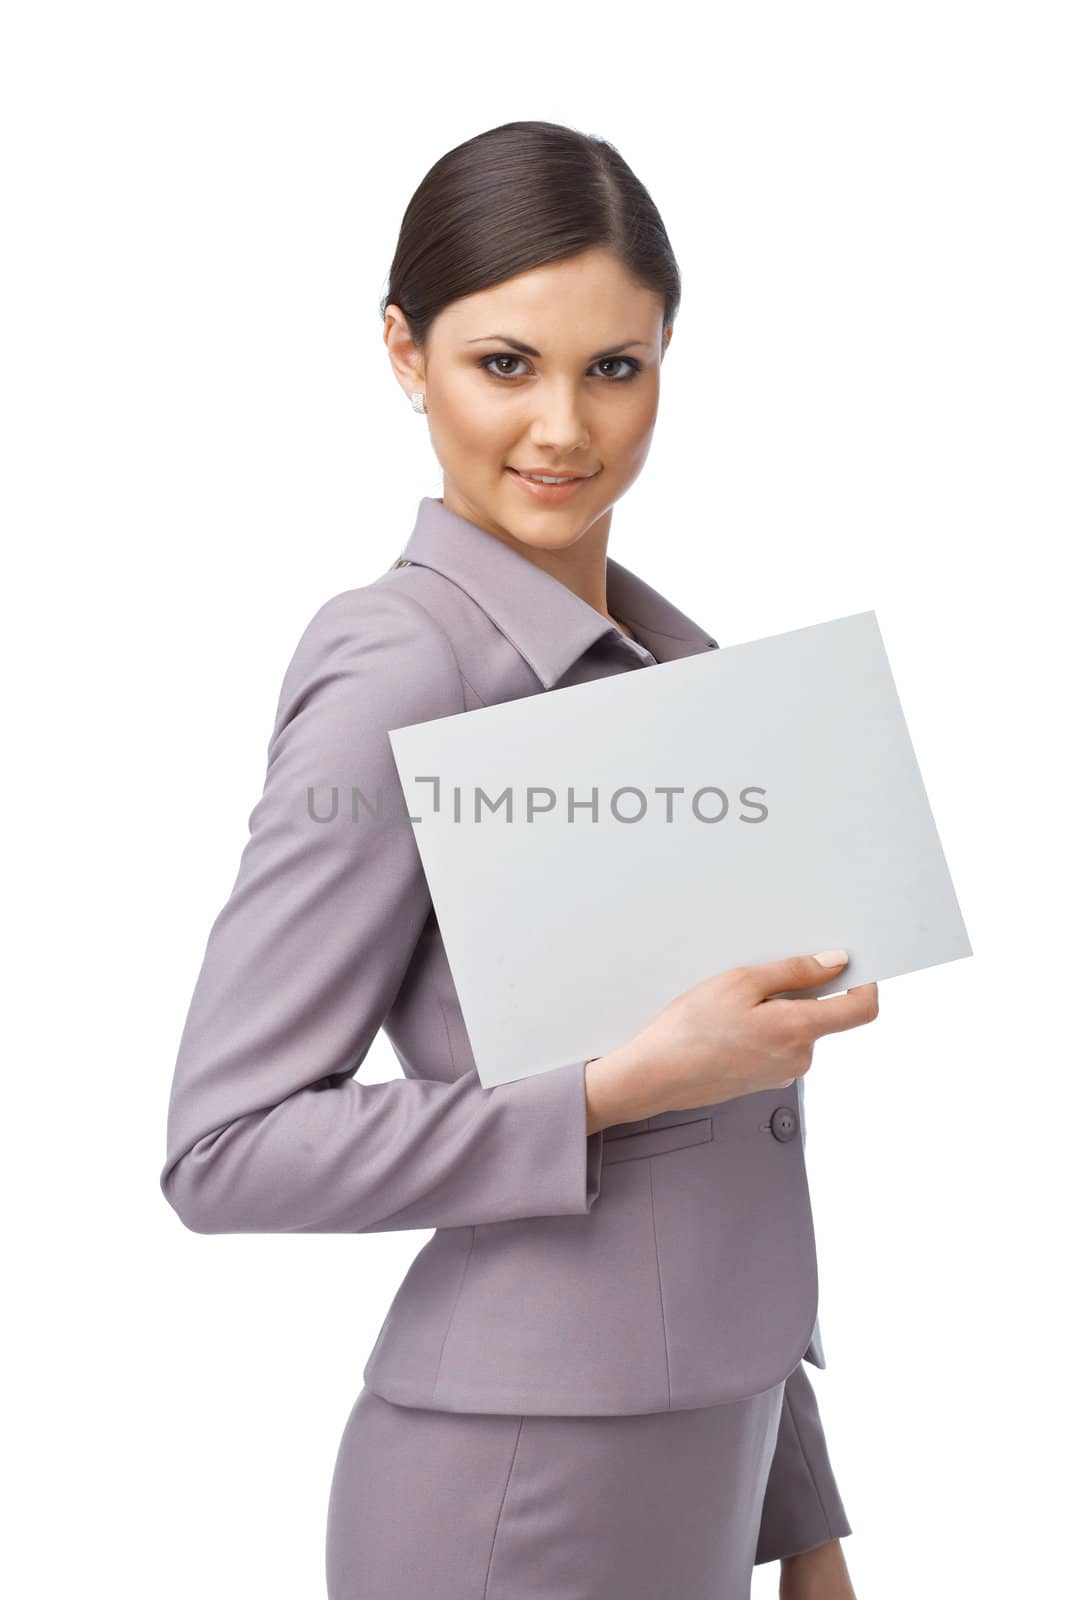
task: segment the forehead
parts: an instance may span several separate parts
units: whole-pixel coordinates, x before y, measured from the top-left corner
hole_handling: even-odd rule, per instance
[[[609,345],[613,340],[634,337],[656,339],[662,318],[662,296],[635,280],[619,259],[601,249],[528,270],[446,306],[434,322],[449,339],[462,340],[497,334],[518,337],[542,349],[554,337],[562,342],[578,337],[583,345]]]

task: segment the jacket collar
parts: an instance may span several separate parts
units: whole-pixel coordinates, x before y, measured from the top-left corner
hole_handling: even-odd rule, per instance
[[[528,663],[546,689],[551,689],[597,640],[617,632],[613,624],[561,582],[485,530],[444,505],[440,498],[423,497],[400,560],[433,569],[463,589],[482,609]],[[607,603],[611,613],[629,626],[640,643],[661,662],[719,647],[714,639],[643,580],[608,555],[606,562]]]

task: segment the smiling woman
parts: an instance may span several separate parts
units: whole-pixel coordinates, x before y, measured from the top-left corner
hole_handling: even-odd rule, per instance
[[[479,135],[440,157],[408,203],[382,304],[383,336],[395,378],[426,425],[444,477],[442,498],[424,497],[405,548],[387,572],[325,602],[305,628],[284,678],[261,796],[231,895],[212,928],[175,1065],[162,1190],[197,1232],[360,1232],[431,1228],[389,1307],[340,1442],[330,1491],[326,1556],[329,1600],[528,1600],[546,1594],[578,1600],[744,1600],[756,1562],[783,1559],[782,1595],[797,1600],[816,1571],[823,1600],[850,1595],[838,1539],[849,1532],[804,1363],[823,1367],[798,1085],[811,1053],[798,1032],[779,1046],[745,1032],[778,1015],[721,986],[719,1021],[681,1026],[677,1003],[652,1041],[483,1087],[390,748],[389,730],[715,650],[705,628],[606,553],[613,508],[640,473],[651,445],[681,282],[665,227],[645,187],[610,143],[549,122],[514,122]],[[328,827],[307,812],[308,791],[321,784],[366,797],[398,826]],[[379,1028],[395,1046],[404,1077],[367,1085],[357,1073]],[[582,917],[581,895],[568,884],[558,915]]]
[[[442,502],[534,561],[607,616],[604,563],[613,507],[640,474],[649,450],[658,412],[661,368],[680,301],[680,273],[662,220],[645,186],[611,144],[549,122],[504,124],[457,147],[431,167],[407,207],[381,307],[385,339],[396,378],[426,420],[443,474]]]
[[[538,229],[560,236],[541,195],[525,212],[540,221],[523,229],[531,265],[480,288],[453,294],[447,258],[439,264],[446,300],[420,335],[420,318],[403,309],[413,301],[401,261],[384,314],[384,335],[396,376],[408,394],[419,394],[445,481],[443,504],[514,544],[604,613],[603,565],[613,506],[641,473],[657,417],[661,364],[672,333],[665,311],[678,300],[674,274],[659,252],[650,279],[649,260],[627,258],[615,244],[590,242],[559,259],[544,259]],[[422,281],[435,266],[422,253],[416,267]],[[516,244],[500,244],[510,266],[516,256]],[[510,238],[505,215],[500,240]],[[584,237],[595,240],[584,217]],[[534,173],[531,180],[539,188],[544,176]]]

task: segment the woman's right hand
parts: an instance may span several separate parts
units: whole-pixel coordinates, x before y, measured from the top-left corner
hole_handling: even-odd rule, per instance
[[[800,990],[821,984],[847,965],[847,951],[838,951],[736,967],[702,981],[672,1000],[645,1029],[619,1048],[586,1064],[587,1132],[669,1111],[714,1104],[761,1090],[787,1086],[810,1068],[815,1041],[823,1034],[847,1030],[873,1020],[878,1014],[877,984],[869,983],[829,997],[793,996],[771,999],[782,991]]]

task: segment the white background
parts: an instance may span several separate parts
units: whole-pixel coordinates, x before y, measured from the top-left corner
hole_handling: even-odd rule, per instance
[[[399,553],[421,495],[441,492],[427,433],[389,371],[377,308],[405,204],[429,165],[465,137],[520,116],[562,121],[616,143],[660,206],[685,279],[654,446],[641,480],[615,510],[610,549],[727,644],[875,607],[975,955],[882,985],[877,1023],[820,1041],[805,1092],[828,1370],[811,1370],[854,1534],[844,1544],[860,1598],[1045,1593],[1062,1569],[1062,1200],[1064,1141],[1061,814],[1065,368],[1063,12],[1052,4],[716,5],[688,14],[614,8],[584,18],[573,5],[374,8],[317,4],[36,4],[6,6],[0,41],[6,706],[5,1290],[8,1593],[78,1595],[91,1583],[124,1600],[322,1600],[326,1500],[338,1441],[391,1293],[426,1234],[201,1237],[184,1229],[158,1190],[170,1072],[210,923],[228,894],[260,788],[281,675],[303,627],[326,597],[374,579]],[[369,1082],[400,1070],[382,1037],[361,1072]],[[773,1596],[777,1570],[758,1568],[753,1594]]]

